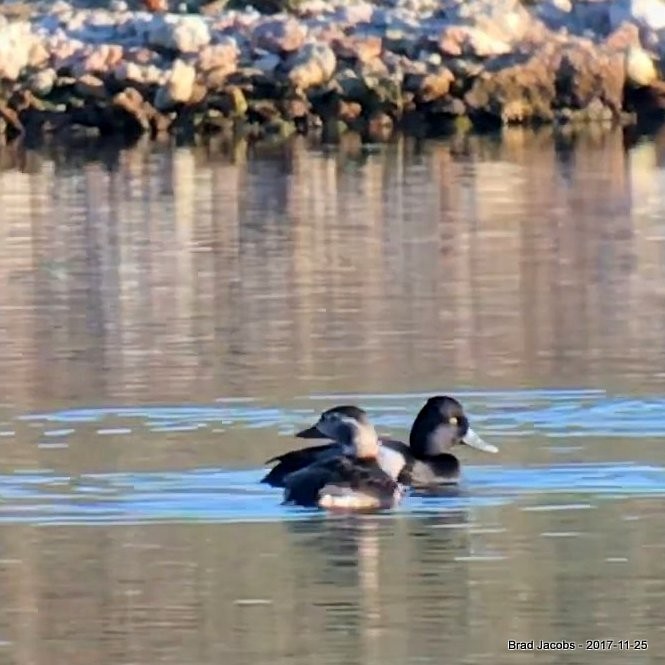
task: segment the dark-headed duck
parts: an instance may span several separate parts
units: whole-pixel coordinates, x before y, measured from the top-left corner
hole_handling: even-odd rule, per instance
[[[464,444],[482,451],[492,453],[498,452],[496,446],[483,441],[470,427],[462,406],[456,399],[446,396],[436,396],[429,398],[418,414],[412,425],[408,445],[398,440],[381,439],[377,460],[388,475],[402,483],[418,487],[458,483],[460,472],[460,464],[456,457],[449,452],[454,446]],[[361,422],[368,422],[367,414],[357,406],[339,406],[322,413],[315,425],[296,434],[300,438],[331,438],[334,442],[292,451],[268,460],[267,464],[278,462],[261,481],[272,486],[283,487],[285,478],[290,474],[318,461],[337,456],[344,451],[344,444],[336,437],[330,421],[331,414],[344,414]]]

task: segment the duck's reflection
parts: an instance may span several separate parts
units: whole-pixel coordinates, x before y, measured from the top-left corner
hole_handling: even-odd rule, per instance
[[[392,658],[404,661],[417,655],[431,654],[443,623],[451,630],[460,629],[467,624],[465,613],[459,611],[461,599],[469,595],[467,567],[458,565],[457,559],[472,554],[467,510],[455,510],[421,518],[374,515],[328,516],[316,520],[290,523],[287,527],[297,548],[307,562],[312,578],[308,580],[307,594],[311,599],[312,587],[319,586],[319,598],[313,604],[324,613],[323,637],[328,643],[325,649],[342,648],[348,662],[377,663]],[[403,639],[406,630],[409,640]]]

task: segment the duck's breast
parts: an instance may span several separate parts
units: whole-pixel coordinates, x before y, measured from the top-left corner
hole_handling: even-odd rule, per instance
[[[379,447],[378,460],[379,466],[392,478],[396,480],[408,460],[407,456],[408,450],[408,446],[398,441],[382,441]]]

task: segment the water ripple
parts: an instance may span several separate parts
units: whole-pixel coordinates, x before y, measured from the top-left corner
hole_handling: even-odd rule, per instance
[[[182,521],[239,521],[301,519],[313,512],[280,506],[281,492],[258,484],[262,470],[213,469],[203,468],[184,471],[107,473],[64,477],[47,469],[29,472],[19,470],[0,476],[0,522],[67,523]],[[79,424],[94,423],[97,445],[104,445],[108,435],[139,436],[141,427],[153,432],[196,432],[208,428],[217,432],[260,428],[288,434],[333,404],[355,402],[366,407],[380,431],[406,430],[427,394],[377,395],[311,395],[290,408],[265,407],[247,400],[218,401],[213,405],[138,406],[70,409],[18,416],[32,427],[42,428],[47,441],[39,446],[64,446]],[[559,439],[581,437],[659,437],[665,435],[665,397],[639,398],[608,394],[602,390],[526,390],[522,391],[470,391],[458,393],[478,430],[502,440],[525,436],[538,437],[543,443],[556,438],[546,449],[560,454],[576,450],[576,445],[561,445]],[[573,506],[591,507],[598,500],[626,497],[645,497],[665,495],[665,467],[633,463],[577,463],[541,466],[465,466],[465,481],[460,488],[434,497],[411,494],[396,512],[412,515],[528,501],[539,496],[535,510],[571,510]]]
[[[281,491],[258,484],[263,470],[196,469],[190,471],[92,474],[65,476],[46,471],[0,475],[0,523],[69,524],[122,523],[200,521],[211,522],[266,521],[310,518],[319,512],[281,505]],[[589,500],[665,495],[665,467],[631,464],[568,464],[552,466],[515,467],[467,467],[462,487],[448,490],[437,496],[410,494],[396,512],[409,515],[436,513],[503,504],[538,496],[538,505],[530,510],[568,510],[590,507]]]
[[[515,436],[539,434],[554,438],[594,437],[656,437],[665,435],[665,397],[659,396],[637,399],[633,397],[611,396],[601,390],[528,390],[504,392],[494,391],[472,391],[455,393],[464,403],[474,422],[483,427],[483,433]],[[190,405],[87,408],[21,415],[18,419],[41,424],[73,425],[77,423],[104,423],[104,429],[113,429],[114,420],[135,420],[155,432],[188,431],[219,425],[261,429],[276,429],[281,433],[290,434],[303,422],[314,418],[319,411],[337,403],[355,402],[365,406],[379,429],[408,429],[417,410],[428,394],[374,395],[332,394],[311,396],[306,399],[317,406],[307,409],[268,408],[256,404],[230,403],[219,406],[194,406]],[[45,433],[51,436],[61,435],[69,431],[65,427]]]

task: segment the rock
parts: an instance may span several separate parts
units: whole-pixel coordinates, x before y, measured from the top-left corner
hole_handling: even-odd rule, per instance
[[[210,32],[205,19],[200,16],[192,15],[179,16],[173,14],[155,15],[149,26],[147,38],[148,46],[179,51],[181,53],[196,53],[209,44],[211,40]]]
[[[551,121],[553,117],[552,107],[556,98],[554,75],[558,63],[556,54],[552,48],[543,48],[521,61],[508,63],[504,66],[498,64],[496,70],[489,70],[476,77],[471,88],[465,95],[464,100],[471,116],[481,118],[489,117],[505,123],[539,121]]]
[[[283,107],[284,116],[290,120],[295,120],[307,117],[310,110],[310,104],[306,99],[296,98],[288,99],[284,102]]]
[[[11,137],[22,134],[24,130],[23,126],[16,111],[12,109],[1,101],[0,102],[0,122],[6,125],[6,129],[3,130],[2,126],[0,123],[0,137],[5,132]]]
[[[240,118],[244,117],[248,109],[248,103],[242,90],[237,86],[228,86],[223,92],[215,106],[219,110],[227,117],[234,118]]]
[[[114,44],[102,44],[97,46],[87,47],[83,52],[84,56],[83,59],[75,63],[72,69],[72,73],[76,76],[80,77],[88,73],[107,74],[117,65],[123,61],[124,54],[122,46]]]
[[[392,118],[385,113],[377,112],[369,118],[367,126],[367,139],[372,142],[384,142],[390,139],[393,133],[394,125]]]
[[[149,109],[140,93],[136,90],[132,88],[128,88],[123,91],[115,95],[112,100],[112,107],[119,110],[135,123],[137,129],[141,131],[146,131],[150,129]]]
[[[442,54],[449,56],[459,56],[468,55],[483,58],[506,54],[512,52],[512,46],[508,42],[498,39],[478,28],[466,26],[451,26],[444,29],[440,35],[438,45]]]
[[[252,33],[252,39],[254,47],[261,48],[273,53],[278,53],[283,52],[287,53],[294,52],[300,49],[303,45],[307,36],[307,31],[305,25],[294,19],[289,17],[287,18],[277,18],[265,20],[256,25]]]
[[[335,8],[334,20],[339,24],[347,26],[354,26],[361,23],[371,24],[374,11],[374,6],[369,2],[361,1],[351,4],[343,5]]]
[[[480,34],[486,35],[488,39],[513,43],[522,40],[533,27],[534,20],[519,0],[441,0],[438,7],[439,11],[443,14],[450,25],[476,28]]]
[[[199,82],[195,82],[192,88],[192,93],[188,100],[188,104],[196,106],[200,104],[204,101],[207,96],[209,91],[207,86]]]
[[[369,89],[367,84],[353,69],[345,69],[337,73],[335,79],[335,83],[343,98],[348,101],[357,102],[364,104],[369,93]]]
[[[621,111],[625,78],[624,54],[580,39],[571,39],[564,42],[546,44],[528,56],[516,56],[505,63],[500,62],[477,77],[464,99],[471,114],[482,117],[488,115],[507,122],[552,121],[556,108],[585,109],[596,99],[617,116]]]
[[[157,92],[155,99],[155,105],[158,110],[167,110],[180,103],[187,103],[191,98],[196,77],[196,71],[194,67],[186,63],[180,59],[174,60],[174,62],[167,81]]]
[[[45,66],[50,56],[49,52],[43,42],[40,40],[34,42],[31,46],[28,53],[28,67],[37,68]]]
[[[332,76],[336,67],[336,58],[331,48],[324,44],[308,43],[292,57],[288,74],[288,79],[296,88],[303,90],[326,83]]]
[[[556,72],[557,106],[579,109],[585,108],[596,98],[600,100],[618,115],[622,107],[624,86],[626,81],[625,56],[619,52],[611,52],[601,47],[596,47],[580,40],[561,47],[559,63]]]
[[[258,59],[253,62],[253,66],[265,74],[272,74],[281,61],[278,55],[271,53],[263,53]]]
[[[605,47],[609,49],[626,51],[633,46],[640,46],[640,40],[639,29],[632,23],[624,22],[605,39],[604,43]]]
[[[28,88],[36,95],[42,97],[48,96],[53,89],[57,76],[56,71],[52,68],[47,68],[39,71],[32,75],[28,81]]]
[[[354,126],[360,118],[362,114],[362,108],[360,104],[356,102],[341,102],[338,113],[339,119],[346,123],[350,127]]]
[[[274,102],[269,100],[251,100],[248,105],[248,115],[251,121],[265,123],[273,121],[280,118],[280,112]]]
[[[102,100],[107,98],[108,94],[105,86],[102,80],[90,74],[85,74],[76,81],[75,88],[76,92],[83,97],[88,97]]]
[[[364,63],[369,63],[380,56],[383,48],[382,38],[377,35],[352,35],[334,39],[331,45],[334,52],[338,58],[349,59],[354,59]]]
[[[232,0],[233,8],[242,8],[250,6],[255,8],[262,14],[290,13],[297,12],[303,0]]]
[[[148,11],[153,12],[169,12],[169,4],[168,0],[142,0],[144,5]]]
[[[114,75],[117,80],[122,82],[126,82],[131,85],[135,84],[150,85],[164,85],[167,81],[169,75],[166,71],[161,69],[154,65],[142,65],[132,62],[122,61],[114,70]]]
[[[18,112],[24,111],[30,108],[43,109],[43,104],[40,100],[36,99],[32,93],[28,90],[19,89],[14,91],[11,95],[8,101],[9,108],[10,107]]]
[[[36,41],[29,24],[22,22],[8,23],[0,27],[0,78],[14,81],[19,78],[23,69],[29,64],[31,51]]]
[[[197,59],[197,68],[201,71],[206,72],[212,70],[226,69],[229,73],[236,71],[239,52],[238,46],[236,40],[232,38],[224,37],[220,42],[213,45],[208,45],[199,52]]]
[[[50,54],[50,59],[51,65],[57,71],[63,68],[71,66],[75,62],[83,57],[83,50],[84,46],[81,42],[67,38],[62,35],[56,35],[48,38],[45,42],[46,47]]]
[[[229,76],[234,71],[230,71],[226,66],[222,66],[207,72],[205,76],[205,86],[210,90],[220,90],[226,82]]]
[[[132,48],[126,49],[124,58],[129,61],[141,65],[159,64],[162,59],[159,55],[150,49],[145,47],[140,47],[136,48]]]
[[[425,74],[410,74],[405,79],[404,86],[404,90],[415,93],[416,100],[421,103],[427,103],[443,97],[447,95],[454,78],[453,74],[447,68],[443,67],[438,70]]]
[[[645,50],[638,46],[633,46],[628,49],[625,56],[626,78],[629,84],[637,87],[650,85],[658,79],[658,73],[652,59]]]

